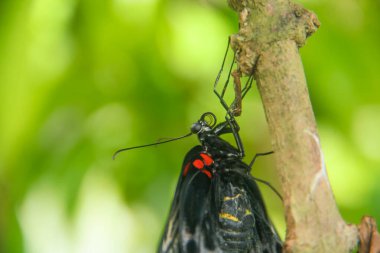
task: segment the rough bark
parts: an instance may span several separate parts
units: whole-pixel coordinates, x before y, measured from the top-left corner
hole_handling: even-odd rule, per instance
[[[239,33],[231,36],[231,45],[235,52],[239,71],[247,76],[253,71],[262,99],[270,131],[277,164],[277,171],[280,178],[284,197],[285,215],[287,227],[286,241],[284,246],[285,252],[329,252],[344,253],[349,252],[356,247],[359,240],[359,230],[357,226],[346,224],[342,218],[337,208],[327,175],[314,115],[310,101],[304,72],[298,49],[303,46],[306,40],[319,26],[319,22],[315,14],[287,0],[228,0],[229,6],[239,13]],[[375,222],[366,220],[360,227],[362,252],[379,252],[375,248],[369,251],[371,243],[379,239]]]

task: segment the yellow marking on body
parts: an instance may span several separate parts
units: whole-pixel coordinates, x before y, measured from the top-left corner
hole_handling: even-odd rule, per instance
[[[245,215],[251,215],[253,213],[248,209],[245,210]]]
[[[236,217],[230,214],[226,213],[219,213],[219,217],[222,218],[230,220],[237,222],[239,222],[239,219]]]
[[[224,201],[227,201],[235,199],[241,196],[240,192],[239,194],[238,194],[235,196],[230,197],[228,196],[224,197]]]

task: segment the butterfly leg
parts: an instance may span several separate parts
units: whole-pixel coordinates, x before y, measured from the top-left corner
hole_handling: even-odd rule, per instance
[[[219,82],[220,77],[223,71],[226,59],[229,49],[230,44],[230,40],[229,38],[225,54],[223,60],[222,65],[219,71],[214,84],[214,92],[220,101],[220,102],[227,112],[228,112],[230,108],[227,103],[224,99],[224,96],[230,80],[230,76],[235,60],[235,54],[231,65],[229,69],[229,73],[228,74],[227,79],[224,84],[222,91],[219,93],[217,89],[217,86]]]
[[[260,153],[256,153],[254,157],[251,162],[250,162],[248,166],[249,166],[250,170],[251,170],[254,163],[257,157],[262,156],[264,156],[269,155],[274,153],[274,151],[269,151],[271,152]]]

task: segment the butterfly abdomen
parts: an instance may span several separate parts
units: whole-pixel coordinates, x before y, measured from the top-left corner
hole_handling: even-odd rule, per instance
[[[234,186],[230,182],[224,187],[222,192],[223,196],[220,196],[221,202],[220,210],[218,216],[218,223],[219,227],[218,231],[219,245],[224,251],[248,252],[256,242],[257,234],[255,234],[255,217],[251,207],[250,201],[245,191]]]

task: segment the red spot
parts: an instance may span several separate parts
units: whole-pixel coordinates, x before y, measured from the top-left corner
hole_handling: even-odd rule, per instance
[[[204,166],[204,164],[201,160],[197,159],[195,160],[194,160],[192,164],[194,164],[192,165],[198,169],[202,169]]]
[[[210,171],[206,170],[202,170],[203,173],[207,175],[211,180],[212,176],[212,175]]]
[[[204,162],[206,166],[210,166],[214,161],[210,156],[204,153],[200,153],[200,155],[203,159]]]
[[[185,166],[184,170],[183,171],[183,176],[186,176],[190,167],[190,163],[187,163]]]

